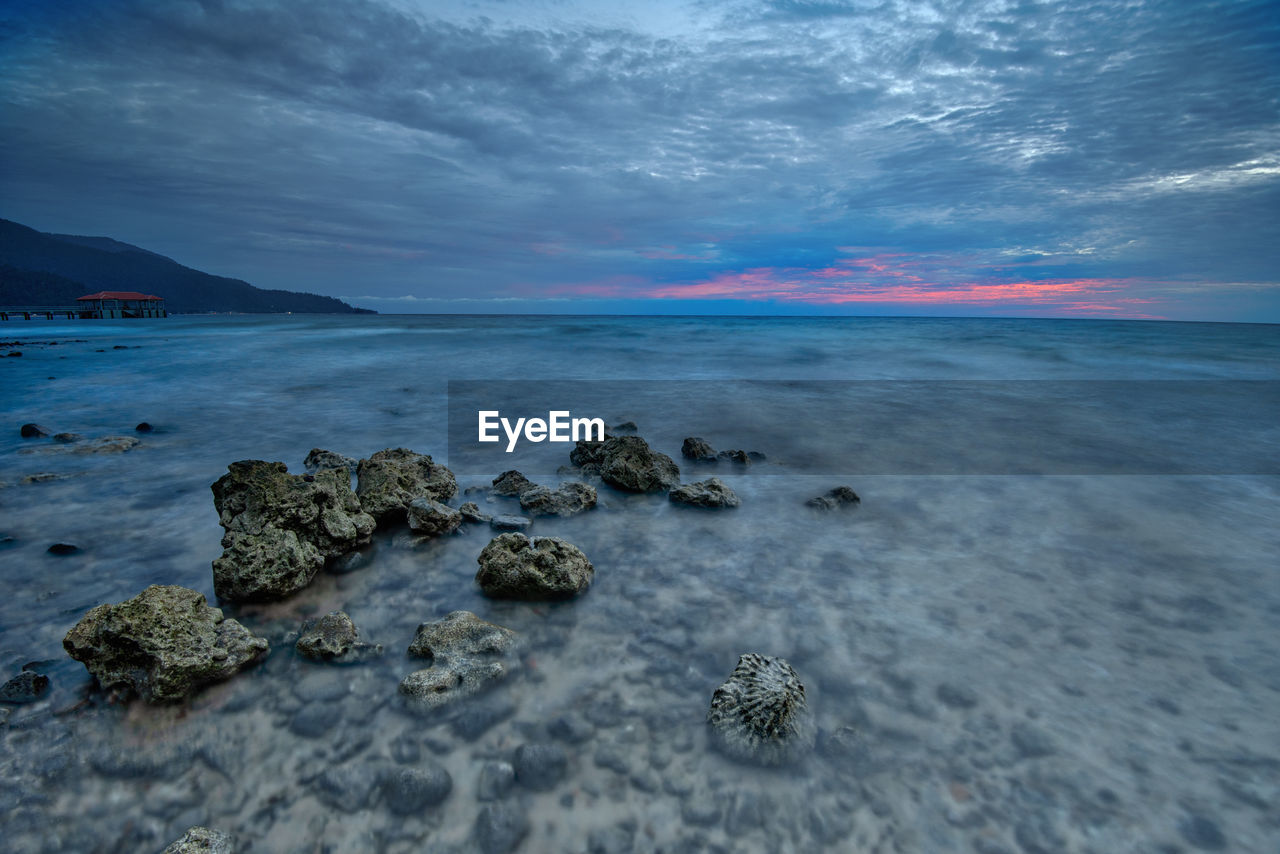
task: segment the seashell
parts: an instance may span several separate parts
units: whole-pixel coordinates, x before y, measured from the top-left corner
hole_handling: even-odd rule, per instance
[[[767,765],[779,765],[793,761],[811,750],[815,744],[816,728],[812,714],[807,705],[804,687],[794,669],[784,659],[749,653],[741,656],[732,674],[713,694],[707,719],[716,743],[726,753],[735,758]]]

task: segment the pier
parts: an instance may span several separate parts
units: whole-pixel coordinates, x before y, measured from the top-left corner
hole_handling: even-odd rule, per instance
[[[103,292],[78,297],[74,306],[0,306],[0,321],[44,319],[98,319],[159,318],[168,317],[163,297],[135,292]]]

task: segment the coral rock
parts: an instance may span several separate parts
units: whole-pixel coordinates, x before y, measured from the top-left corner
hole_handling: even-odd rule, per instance
[[[741,656],[730,678],[714,692],[707,718],[716,742],[723,751],[733,757],[766,765],[778,765],[793,761],[811,750],[815,743],[816,727],[806,701],[804,687],[795,671],[784,659],[749,653]]]

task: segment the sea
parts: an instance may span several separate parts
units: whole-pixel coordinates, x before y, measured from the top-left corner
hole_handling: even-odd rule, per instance
[[[0,683],[31,669],[50,681],[32,702],[0,704],[0,848],[12,852],[159,852],[194,825],[230,833],[239,852],[972,852],[976,854],[1274,852],[1280,848],[1280,325],[1054,319],[194,315],[135,321],[13,321],[0,328]],[[492,478],[513,467],[547,486],[578,479],[566,443],[478,444],[477,411],[521,417],[592,416],[674,458],[685,482],[717,476],[742,499],[737,509],[699,510],[599,482],[597,508],[570,518],[534,518],[529,534],[561,537],[581,548],[596,569],[592,587],[571,602],[491,601],[476,586],[477,555],[497,532],[480,523],[428,540],[397,524],[379,530],[368,548],[281,603],[217,603],[210,570],[223,536],[209,486],[236,460],[282,461],[298,474],[313,447],[357,458],[406,447],[452,467],[463,500],[489,514],[520,513],[518,501],[489,493]],[[62,647],[63,636],[95,605],[126,601],[154,583],[192,587],[272,645],[262,662],[178,705],[151,706],[104,693]],[[785,658],[800,679],[817,728],[816,748],[786,766],[766,767],[720,753],[707,731],[709,699],[746,652]],[[464,609],[520,634],[521,665],[488,691],[425,715],[401,702],[397,682],[423,664],[405,653],[418,625]],[[291,643],[303,621],[341,609],[383,656],[345,667],[297,656]],[[395,809],[387,781],[414,767],[448,777],[448,796],[418,810]],[[754,457],[697,464],[680,455],[689,436]],[[514,770],[530,744],[559,759],[535,780]],[[822,512],[807,501],[843,485],[859,494],[858,505]],[[22,438],[25,422],[74,437]]]

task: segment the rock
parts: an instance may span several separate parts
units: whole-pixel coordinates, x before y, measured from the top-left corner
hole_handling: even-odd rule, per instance
[[[65,637],[62,644],[72,658],[82,662],[103,687],[128,686],[150,703],[182,701],[203,684],[227,679],[267,651],[267,640],[254,636],[235,619],[225,619],[219,609],[209,607],[203,594],[183,587],[152,585],[132,599],[115,605],[103,604],[91,610]]]
[[[21,438],[45,438],[50,436],[50,431],[46,428],[40,425],[33,423],[26,423],[21,426],[20,431]]]
[[[419,711],[431,711],[460,699],[474,695],[508,675],[515,663],[502,658],[516,647],[516,634],[509,629],[484,621],[468,611],[454,611],[441,620],[420,624],[409,649],[409,655],[429,659],[432,666],[411,673],[401,681],[399,689],[411,707]]]
[[[330,807],[348,813],[353,813],[363,808],[368,804],[370,796],[379,782],[379,776],[375,768],[368,765],[354,764],[329,766],[312,783],[313,791],[319,800]]]
[[[713,477],[703,481],[683,485],[669,492],[669,501],[702,508],[729,508],[738,507],[741,503],[736,493],[719,479]]]
[[[358,630],[346,612],[336,611],[316,619],[304,622],[294,649],[301,655],[312,660],[339,663],[354,663],[381,655],[383,650],[382,646],[359,641]]]
[[[338,469],[350,472],[358,466],[358,460],[331,451],[313,447],[306,456],[303,464],[306,471],[310,473],[330,469]]]
[[[451,533],[460,528],[463,522],[463,516],[459,511],[431,498],[416,498],[409,505],[407,515],[409,527],[419,534],[427,536],[439,536]]]
[[[498,696],[468,704],[465,712],[454,716],[451,722],[451,729],[457,737],[467,741],[474,741],[494,726],[513,715],[517,710],[517,704],[509,698]]]
[[[183,837],[167,846],[161,854],[233,854],[234,846],[232,837],[220,831],[200,826],[193,826],[187,830]]]
[[[374,517],[380,524],[389,521],[399,521],[411,502],[416,498],[425,497],[445,502],[457,492],[456,479],[447,467],[435,463],[429,455],[423,455],[401,448],[382,450],[358,462],[358,484],[356,492],[364,511]]]
[[[7,353],[5,357],[23,357],[23,351],[18,350],[14,350]]]
[[[716,453],[714,449],[706,440],[699,437],[688,437],[683,440],[681,451],[683,457],[698,462],[714,462],[716,458]]]
[[[479,812],[474,829],[474,839],[481,854],[508,854],[516,848],[527,834],[529,829],[529,821],[525,813],[518,807],[506,802],[485,804]]]
[[[106,436],[76,447],[72,452],[79,455],[124,453],[139,445],[141,441],[135,437],[125,436]]]
[[[536,485],[517,470],[509,470],[504,472],[492,481],[492,490],[495,494],[505,496],[516,496]]]
[[[341,708],[331,701],[315,701],[302,706],[294,715],[290,721],[289,728],[293,734],[306,738],[321,738],[341,722],[342,716]]]
[[[151,433],[154,429],[150,423],[144,421],[137,424],[134,428],[136,432],[143,433]]]
[[[595,570],[582,551],[566,541],[552,537],[531,538],[515,532],[498,535],[484,548],[478,558],[480,567],[475,580],[487,596],[531,600],[567,599],[581,594],[590,585]]]
[[[79,547],[73,544],[63,543],[54,543],[48,547],[47,552],[54,555],[63,556],[73,554],[80,551]]]
[[[511,514],[502,514],[492,517],[489,521],[490,525],[494,530],[503,531],[521,531],[526,530],[531,526],[532,522],[528,517]]]
[[[600,476],[607,483],[617,488],[637,492],[668,491],[679,484],[679,468],[671,458],[664,454],[652,450],[644,439],[638,436],[622,436],[608,439],[601,448]]]
[[[84,437],[78,433],[64,432],[54,434],[52,438],[56,441],[61,443],[68,444],[81,440]]]
[[[570,460],[573,465],[581,468],[598,467],[603,463],[603,448],[607,441],[612,437],[606,433],[605,441],[598,441],[580,440],[576,442],[574,449],[570,451]]]
[[[1014,725],[1010,733],[1011,740],[1020,757],[1028,759],[1042,758],[1056,753],[1056,744],[1049,734],[1025,722],[1019,722]]]
[[[850,509],[857,506],[860,502],[859,496],[850,488],[844,485],[834,488],[824,495],[807,500],[806,505],[819,510],[828,511],[840,509]]]
[[[549,743],[523,744],[516,750],[513,763],[516,781],[525,787],[537,791],[547,791],[553,788],[568,775],[568,754],[561,745]]]
[[[594,735],[595,729],[590,723],[580,716],[574,713],[568,713],[559,716],[551,721],[548,727],[548,734],[552,737],[568,743],[581,743],[586,741]]]
[[[813,749],[816,737],[816,727],[806,701],[804,687],[795,671],[784,659],[749,653],[741,656],[730,678],[714,692],[707,719],[715,742],[729,756],[766,765],[778,765],[793,761]]]
[[[306,586],[325,562],[369,542],[375,523],[372,516],[362,511],[345,471],[327,470],[304,476],[290,475],[284,463],[247,460],[230,464],[229,472],[212,485],[215,506],[226,535],[222,538],[223,555],[213,561],[214,589],[220,598],[235,601],[269,601],[285,598]]]
[[[513,766],[505,761],[487,761],[481,768],[478,781],[477,799],[481,801],[493,801],[502,799],[509,793],[515,782],[515,772]]]
[[[937,688],[935,694],[938,700],[944,705],[954,709],[969,709],[975,707],[980,699],[974,690],[966,686],[949,683],[940,683]]]
[[[429,668],[416,671],[403,678],[399,684],[399,692],[406,697],[411,708],[421,712],[431,711],[463,698],[474,695],[492,683],[502,679],[509,673],[509,667],[501,661],[480,661],[472,659],[461,659],[452,661],[439,662]]]
[[[743,450],[722,450],[717,455],[717,459],[726,461],[742,465],[750,465],[752,461],[750,454]]]
[[[475,502],[465,502],[457,510],[462,515],[464,522],[481,523],[488,523],[493,518],[488,514],[483,513]]]
[[[519,500],[522,509],[534,516],[559,516],[566,517],[576,515],[596,506],[597,496],[595,488],[587,484],[579,482],[568,482],[560,484],[555,490],[545,486],[534,486],[520,493]]]
[[[49,680],[47,676],[29,670],[25,670],[0,686],[0,703],[11,704],[25,704],[35,702],[48,692]]]
[[[516,633],[510,629],[482,620],[473,613],[461,610],[452,612],[440,620],[420,624],[408,650],[409,655],[432,660],[454,657],[505,653],[511,650],[516,640]]]
[[[1227,845],[1226,838],[1216,822],[1204,816],[1198,815],[1189,815],[1178,826],[1179,831],[1185,841],[1194,848],[1211,851],[1225,850]]]
[[[445,800],[452,790],[453,784],[451,776],[443,766],[433,761],[429,761],[414,768],[398,769],[387,774],[382,781],[383,798],[389,810],[396,815],[412,815],[420,812],[425,808],[437,805]]]

